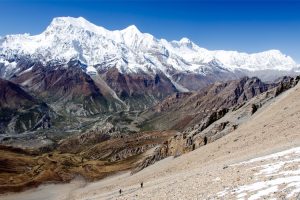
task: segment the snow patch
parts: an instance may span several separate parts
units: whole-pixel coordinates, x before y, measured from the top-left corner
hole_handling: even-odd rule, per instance
[[[234,196],[239,199],[243,199],[245,198],[253,200],[260,199],[264,197],[270,198],[275,197],[274,194],[278,193],[280,187],[280,191],[288,191],[287,197],[290,198],[295,197],[300,191],[300,147],[293,148],[269,155],[249,160],[249,161],[242,162],[230,166],[235,167],[241,167],[245,170],[253,171],[252,178],[254,182],[239,186],[233,189],[227,188],[217,194],[219,197]],[[254,173],[257,169],[259,173]]]

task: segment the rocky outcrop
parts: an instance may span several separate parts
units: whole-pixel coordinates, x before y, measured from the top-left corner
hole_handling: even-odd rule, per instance
[[[82,151],[86,148],[93,145],[106,141],[112,138],[113,135],[118,135],[120,134],[119,130],[115,128],[112,124],[108,123],[104,123],[106,124],[101,124],[101,126],[97,127],[94,129],[88,130],[85,132],[81,134],[72,136],[62,140],[58,143],[57,151],[58,150],[63,153],[68,153],[66,152],[74,153],[78,153]]]
[[[298,84],[299,80],[300,80],[300,76],[294,77],[296,78],[290,77],[285,76],[285,77],[280,78],[277,82],[278,85],[276,89],[275,96],[277,96],[283,92],[293,87]]]
[[[153,129],[164,130],[173,129],[182,131],[190,127],[197,125],[205,119],[211,120],[208,117],[213,113],[215,113],[223,109],[230,108],[234,106],[240,105],[252,98],[274,87],[274,84],[268,84],[264,83],[257,78],[250,78],[246,77],[239,80],[230,81],[222,83],[215,83],[197,92],[189,93],[177,93],[167,98],[162,102],[142,113],[148,121],[147,120],[140,125],[141,128],[150,127]]]
[[[121,135],[114,137],[110,139],[96,144],[91,147],[90,145],[88,149],[82,151],[81,153],[84,157],[92,159],[108,160],[110,162],[118,161],[126,159],[135,156],[139,155],[156,146],[161,144],[170,137],[177,133],[173,131],[153,131],[151,132],[145,132],[136,134],[128,135]]]
[[[161,160],[169,156],[168,151],[167,142],[164,143],[164,144],[157,147],[156,148],[152,154],[153,155],[151,155],[147,157],[141,162],[136,166],[135,167],[131,172],[131,174],[132,174],[136,173],[149,166],[160,160]]]
[[[154,144],[144,144],[146,145],[141,144],[140,146],[136,146],[122,149],[118,149],[114,152],[111,152],[111,154],[109,157],[108,161],[113,162],[123,160],[128,158],[134,156],[140,155],[150,149],[157,146],[159,144],[152,143]],[[107,157],[102,157],[99,159],[104,159]]]
[[[216,111],[211,114],[206,118],[205,118],[203,122],[199,123],[201,124],[199,130],[201,131],[205,129],[214,122],[223,117],[229,110],[230,109],[224,108],[218,111]]]
[[[169,156],[173,156],[175,157],[194,150],[214,141],[228,134],[237,129],[239,125],[243,123],[250,118],[254,114],[265,104],[283,92],[299,83],[300,77],[293,78],[289,77],[285,77],[275,84],[273,88],[271,87],[268,91],[258,94],[253,90],[248,90],[249,93],[244,96],[254,96],[236,105],[234,104],[229,108],[224,108],[216,112],[212,112],[210,115],[203,119],[202,119],[200,123],[188,128],[182,132],[170,138],[155,150],[153,154],[144,159],[132,172],[133,173],[137,172],[150,165],[160,160]],[[255,91],[264,91],[259,89],[258,89]]]

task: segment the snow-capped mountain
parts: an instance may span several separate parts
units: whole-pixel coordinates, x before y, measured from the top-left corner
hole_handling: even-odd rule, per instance
[[[255,76],[267,79],[276,78],[283,75],[293,75],[300,71],[293,59],[277,50],[272,50],[254,54],[241,53],[234,51],[211,51],[198,46],[187,38],[183,38],[178,41],[168,41],[164,39],[158,39],[147,33],[142,33],[133,25],[121,30],[111,31],[93,24],[83,18],[61,17],[54,19],[43,33],[32,36],[28,34],[10,35],[0,38],[0,79],[6,79],[37,99],[42,100],[54,111],[66,117],[75,116],[91,116],[131,110],[142,111],[160,102],[167,97],[179,92],[192,92],[201,90],[217,81],[223,81],[237,79],[244,75]]]
[[[162,72],[169,78],[175,73],[191,73],[205,75],[218,71],[227,71],[231,72],[240,71],[245,71],[252,72],[264,70],[289,71],[296,69],[298,64],[290,57],[283,54],[277,50],[272,50],[254,54],[240,53],[236,51],[222,51],[224,50],[211,51],[198,46],[187,38],[183,38],[179,41],[168,41],[164,39],[157,39],[153,36],[147,33],[142,33],[133,25],[121,30],[110,31],[102,27],[93,24],[81,17],[77,18],[67,17],[54,18],[54,19],[44,32],[38,35],[32,36],[28,34],[18,35],[9,35],[0,39],[0,64],[6,66],[2,76],[6,77],[17,71],[16,66],[16,62],[19,57],[28,57],[45,63],[55,61],[62,63],[66,63],[71,60],[78,60],[88,67],[88,71],[104,70],[115,67],[122,73],[151,73]]]

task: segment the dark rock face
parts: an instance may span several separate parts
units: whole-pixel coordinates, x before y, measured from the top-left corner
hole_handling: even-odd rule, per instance
[[[66,108],[60,108],[69,111],[72,109],[83,110],[74,115],[91,115],[99,113],[103,113],[119,111],[126,109],[135,110],[143,110],[147,107],[152,106],[171,94],[177,91],[171,81],[164,74],[155,74],[153,75],[140,73],[138,74],[122,74],[115,68],[108,69],[100,72],[98,79],[104,80],[96,83],[91,75],[84,73],[87,67],[78,61],[72,60],[66,65],[54,62],[45,64],[24,59],[18,61],[19,72],[11,76],[10,80],[17,84],[24,86],[31,92],[40,98],[44,99],[48,103],[53,103],[58,104],[63,102]],[[112,93],[116,94],[118,99]]]
[[[53,117],[53,114],[49,108],[45,103],[39,101],[33,97],[16,84],[9,81],[4,80],[0,79],[0,133],[20,133],[29,130],[34,130],[42,127],[45,128],[49,128],[51,125],[51,117]]]
[[[142,110],[159,102],[167,96],[177,91],[176,89],[170,80],[162,74],[149,75],[147,74],[123,74],[119,72],[116,68],[112,68],[101,75],[106,82],[116,93],[124,102],[129,105],[130,109],[135,110]]]
[[[217,111],[239,105],[255,96],[264,92],[273,87],[274,85],[261,82],[258,78],[250,78],[246,77],[239,80],[230,81],[222,83],[216,83],[205,88],[198,92],[188,93],[178,93],[171,96],[147,111],[146,114],[149,118],[149,122],[145,122],[145,125],[153,127],[155,129],[168,129],[183,130],[188,127],[196,125],[201,121],[211,115],[211,113],[216,113]]]
[[[214,112],[207,117],[204,121],[203,123],[202,121],[200,128],[199,127],[200,131],[201,131],[205,129],[214,122],[223,117],[229,110],[230,109],[224,108],[220,110],[219,110],[215,112]]]
[[[66,110],[74,115],[88,115],[106,112],[110,109],[114,111],[118,110],[114,100],[105,95],[94,82],[91,77],[84,72],[80,63],[69,63],[69,66],[35,66],[32,70],[23,73],[11,79],[14,82],[22,85],[40,98],[51,104],[60,105],[60,110]]]
[[[17,109],[23,106],[30,106],[34,105],[37,101],[30,95],[22,89],[18,85],[6,80],[0,79],[0,107],[3,108]]]
[[[37,66],[30,71],[23,73],[20,75],[11,79],[13,81],[19,84],[23,84],[30,90],[38,94],[42,97],[49,98],[54,100],[63,99],[71,99],[75,97],[85,96],[100,93],[93,83],[93,82],[89,76],[83,73],[79,67],[67,68],[63,67],[53,68],[50,66],[46,67],[42,66]]]
[[[277,80],[278,85],[279,84],[277,88],[276,87],[276,91],[275,96],[277,96],[283,92],[293,87],[298,84],[299,80],[300,80],[300,76],[298,76],[294,78],[285,76],[285,77],[280,78],[282,79]]]

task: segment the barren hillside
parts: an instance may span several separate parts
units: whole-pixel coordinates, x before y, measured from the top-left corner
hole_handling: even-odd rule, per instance
[[[300,86],[298,85],[275,98],[256,112],[248,121],[241,125],[238,129],[216,141],[191,152],[175,158],[169,157],[133,175],[128,172],[110,177],[97,182],[86,184],[77,180],[73,183],[61,186],[59,194],[54,192],[56,186],[52,185],[42,187],[17,194],[3,195],[0,199],[33,199],[43,193],[47,199],[238,199],[259,199],[267,197],[295,199],[299,195],[300,181],[299,165],[300,127],[299,121],[300,117]],[[144,182],[144,187],[140,189],[140,182]],[[119,194],[119,189],[122,189],[122,195]]]
[[[167,158],[131,176],[129,174],[87,185],[86,187],[74,191],[73,195],[74,199],[172,199],[230,199],[241,198],[258,199],[264,197],[286,197],[290,199],[295,199],[299,192],[299,174],[299,148],[294,148],[300,146],[300,103],[299,99],[300,93],[300,85],[295,87],[279,96],[252,116],[250,120],[242,125],[235,131],[228,135],[216,141],[189,153],[176,158]],[[267,157],[248,161],[250,159],[283,151],[287,149],[291,149],[290,151],[284,152]],[[144,181],[144,188],[140,189],[139,182]],[[123,191],[122,195],[117,194],[120,187]]]

